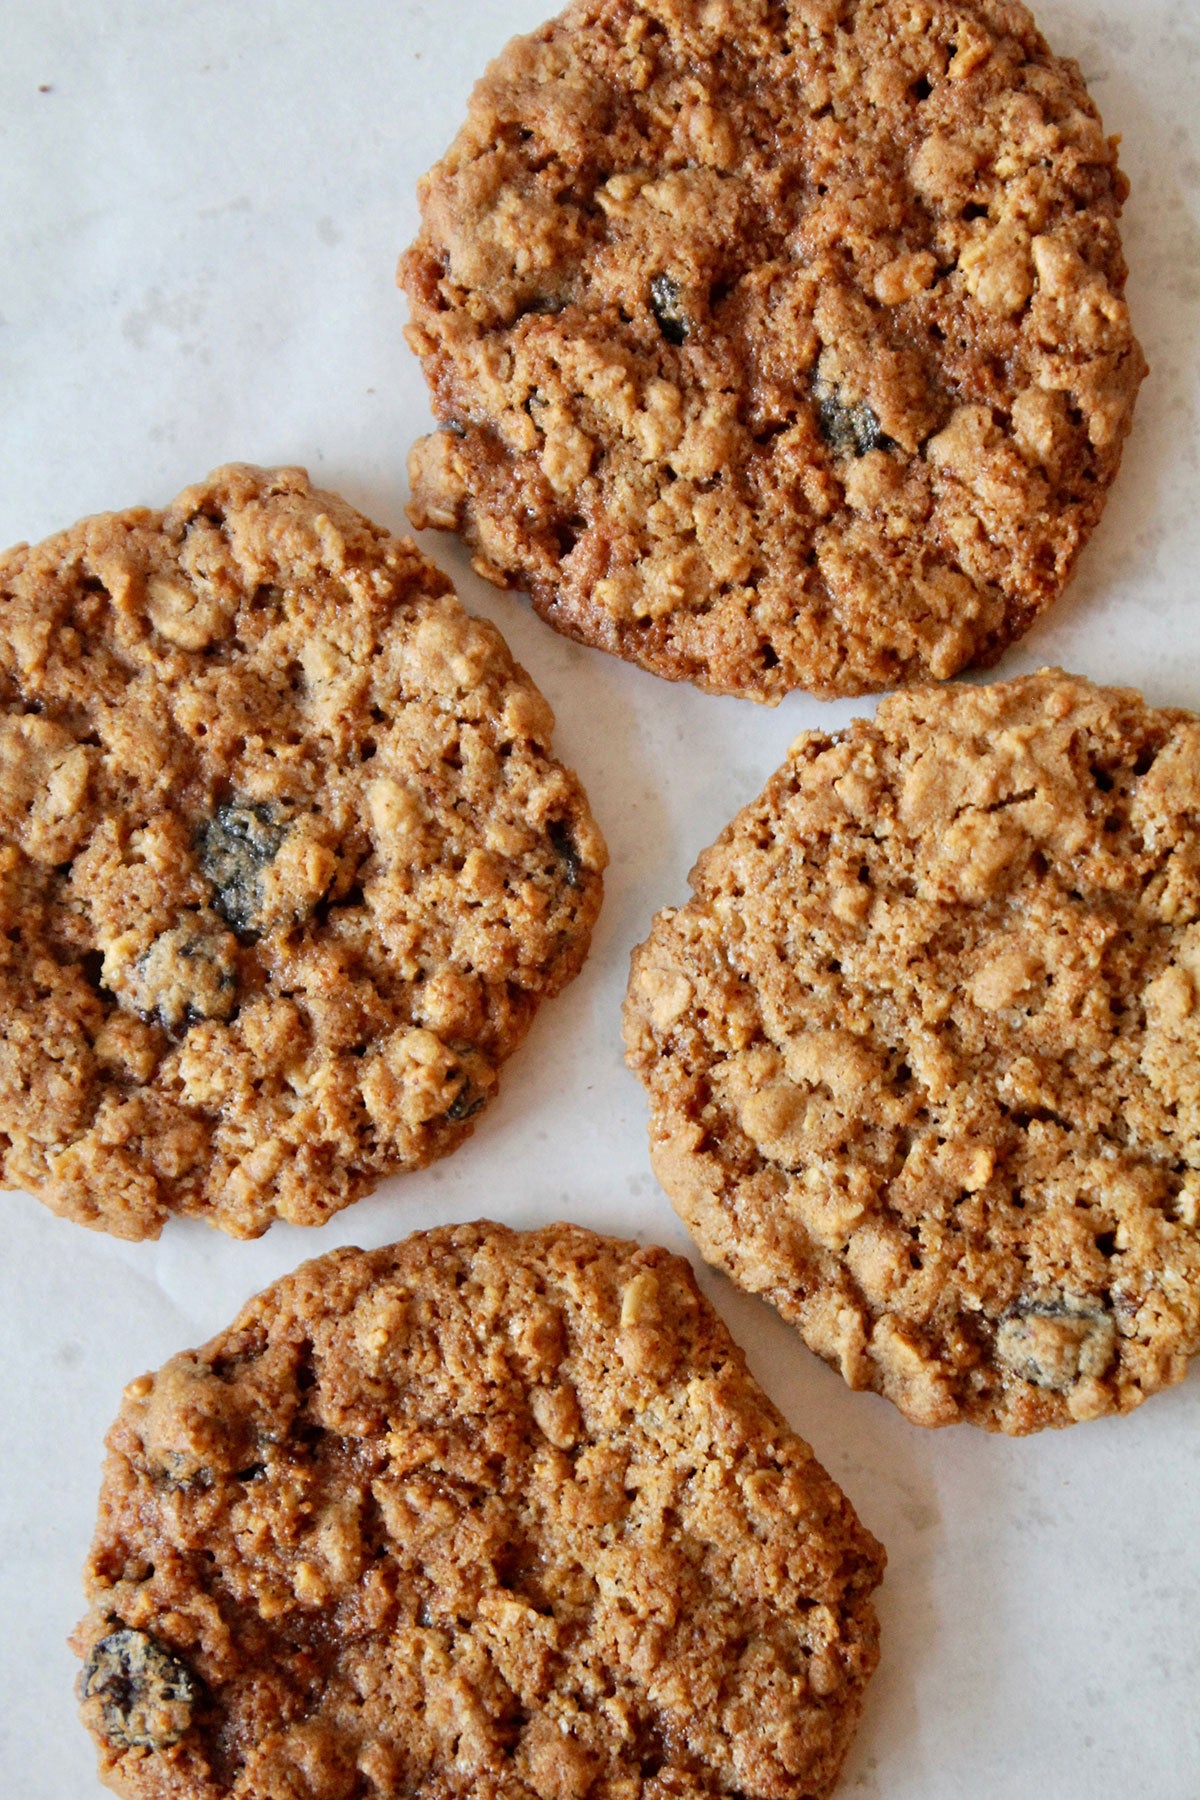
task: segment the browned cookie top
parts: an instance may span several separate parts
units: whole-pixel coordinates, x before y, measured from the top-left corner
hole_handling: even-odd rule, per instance
[[[92,1608],[76,1634],[84,1717],[98,1742],[104,1779],[135,1800],[696,1800],[705,1795],[821,1800],[836,1779],[878,1651],[872,1594],[885,1560],[844,1497],[748,1375],[743,1358],[681,1259],[562,1225],[526,1235],[478,1224],[434,1232],[370,1254],[346,1249],[311,1263],[252,1302],[228,1332],[131,1385],[112,1433],[87,1584]]]
[[[600,901],[604,847],[577,780],[549,755],[553,715],[491,625],[466,616],[441,575],[405,540],[393,539],[292,468],[270,472],[232,465],[183,493],[167,511],[106,515],[0,559],[0,1179],[31,1189],[59,1212],[126,1237],[155,1236],[171,1211],[193,1214],[245,1237],[278,1218],[317,1224],[397,1169],[420,1166],[459,1143],[496,1085],[498,1066],[525,1033],[538,1003],[578,971]]]
[[[559,629],[676,679],[772,702],[796,686],[827,695],[860,693],[992,661],[1060,591],[1114,478],[1144,365],[1123,298],[1125,271],[1116,222],[1127,187],[1075,64],[1052,56],[1023,6],[990,0],[579,0],[557,21],[510,45],[477,87],[463,132],[421,187],[423,230],[400,268],[441,430],[415,447],[413,522],[463,531],[484,574],[528,588],[539,612]]]
[[[1128,1409],[1183,1374],[1200,1335],[1200,719],[1053,671],[992,688],[951,687],[892,699],[837,738],[803,735],[762,794],[698,861],[690,904],[661,914],[634,960],[626,1017],[628,1056],[650,1091],[654,1166],[705,1255],[775,1304],[854,1387],[875,1387],[923,1425],[965,1420],[1017,1434]]]

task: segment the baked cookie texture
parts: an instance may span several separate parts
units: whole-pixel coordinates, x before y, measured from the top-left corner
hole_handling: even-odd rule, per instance
[[[845,1498],[748,1375],[742,1355],[680,1258],[563,1225],[524,1235],[483,1223],[435,1231],[379,1251],[340,1250],[306,1266],[250,1303],[229,1331],[130,1385],[112,1433],[87,1581],[91,1610],[75,1635],[83,1715],[99,1746],[102,1777],[131,1800],[375,1800],[435,1796],[627,1800],[731,1794],[805,1800],[831,1791],[878,1654],[872,1594],[885,1560]]]
[[[854,1388],[875,1388],[924,1426],[964,1421],[1015,1434],[1126,1411],[1184,1374],[1200,1335],[1200,721],[1187,711],[1150,709],[1138,696],[1051,670],[992,688],[955,686],[891,698],[839,736],[802,735],[762,794],[697,862],[689,904],[662,912],[634,957],[626,1011],[627,1059],[649,1089],[653,1166],[706,1258],[773,1303]]]
[[[240,1237],[259,1234],[276,1218],[317,1225],[393,1171],[421,1166],[462,1141],[538,1007],[580,968],[600,901],[604,846],[577,779],[550,756],[552,713],[491,625],[466,615],[443,576],[406,540],[393,539],[298,471],[229,466],[184,492],[167,511],[108,514],[0,559],[0,1181],[31,1190],[61,1214],[131,1239],[157,1235],[169,1213],[194,1214]]]
[[[462,532],[483,575],[528,589],[538,613],[562,631],[675,679],[772,703],[797,686],[825,696],[859,694],[991,663],[1060,592],[1114,479],[1145,364],[1130,327],[1117,219],[1128,188],[1075,63],[1053,56],[1023,6],[992,0],[582,0],[535,34],[511,43],[476,88],[462,132],[421,186],[422,231],[399,269],[440,428],[412,451],[413,523]]]

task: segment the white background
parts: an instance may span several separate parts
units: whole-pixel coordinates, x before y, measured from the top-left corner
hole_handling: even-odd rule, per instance
[[[541,22],[540,0],[0,0],[0,544],[36,539],[90,511],[164,502],[219,461],[298,462],[391,528],[404,528],[405,452],[429,422],[425,388],[405,344],[393,263],[417,226],[413,184],[457,130],[472,80],[512,32]],[[565,1217],[688,1251],[688,1242],[647,1167],[643,1094],[620,1060],[618,1015],[629,953],[659,905],[682,899],[693,856],[758,788],[802,727],[834,728],[871,704],[825,706],[796,695],[775,713],[671,686],[554,636],[517,596],[498,595],[473,579],[457,546],[439,536],[425,546],[458,580],[469,605],[494,617],[556,707],[559,751],[579,768],[613,851],[607,899],[590,963],[572,990],[544,1012],[471,1142],[447,1164],[392,1182],[318,1232],[277,1227],[255,1245],[231,1242],[197,1224],[171,1223],[159,1244],[123,1245],[57,1220],[26,1195],[0,1198],[0,1792],[19,1800],[98,1796],[91,1746],[75,1719],[67,1635],[80,1611],[79,1574],[94,1518],[101,1441],[126,1380],[223,1327],[247,1295],[307,1257],[348,1241],[374,1247],[416,1228],[488,1214],[521,1226]],[[966,1428],[924,1433],[876,1397],[852,1394],[762,1305],[707,1272],[702,1278],[768,1389],[847,1491],[892,1558],[881,1598],[885,1654],[843,1782],[867,1800],[1071,1800],[1103,1793],[1176,1800],[1200,1797],[1200,1375],[1135,1414],[1013,1443]],[[1200,395],[1200,0],[1041,0],[1039,20],[1055,48],[1080,60],[1134,185],[1125,228],[1135,319],[1152,365],[1120,483],[1066,600],[1003,662],[1003,675],[1055,661],[1097,678],[1138,684],[1154,702],[1200,706],[1197,400]]]

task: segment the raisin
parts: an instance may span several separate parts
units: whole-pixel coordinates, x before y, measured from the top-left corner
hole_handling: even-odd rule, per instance
[[[447,1110],[446,1117],[453,1122],[461,1122],[471,1119],[481,1111],[485,1104],[485,1097],[477,1092],[468,1080],[464,1084]]]
[[[1041,1388],[1064,1392],[1082,1378],[1100,1378],[1110,1365],[1115,1349],[1115,1320],[1101,1303],[1067,1296],[1016,1301],[1000,1322],[994,1343],[998,1359],[1021,1379]]]
[[[253,940],[256,936],[261,900],[260,876],[278,854],[286,832],[273,807],[264,803],[228,804],[220,807],[212,818],[201,826],[196,839],[203,872],[214,888],[213,905],[240,938]]]
[[[114,1748],[164,1750],[179,1742],[191,1725],[192,1712],[199,1695],[199,1683],[187,1667],[148,1634],[132,1629],[121,1629],[95,1644],[80,1675],[79,1692],[81,1703],[95,1702],[100,1733]]]
[[[548,835],[557,856],[563,866],[567,883],[573,890],[582,887],[583,864],[577,847],[565,821],[555,821],[549,826]]]
[[[660,274],[653,277],[650,284],[651,306],[662,335],[667,342],[675,346],[682,346],[690,335],[691,325],[681,305],[681,290],[679,285],[671,276]]]
[[[169,1031],[207,1019],[228,1019],[235,1009],[238,980],[235,942],[228,932],[203,930],[196,914],[189,921],[159,935],[128,974],[122,986],[141,1016],[149,1022],[156,1018]]]
[[[883,432],[878,417],[866,402],[844,402],[826,382],[816,382],[813,392],[817,405],[822,434],[835,455],[863,457],[872,449],[889,447],[892,441]]]

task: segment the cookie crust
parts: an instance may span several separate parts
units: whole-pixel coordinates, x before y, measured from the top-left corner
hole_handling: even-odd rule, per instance
[[[1183,1375],[1200,1339],[1200,721],[1187,711],[1151,709],[1139,696],[1050,670],[990,689],[956,686],[891,698],[840,736],[802,735],[782,768],[695,866],[691,902],[660,914],[633,960],[625,1023],[627,1059],[649,1090],[654,1168],[706,1258],[769,1299],[852,1386],[882,1392],[921,1425],[968,1422],[1015,1434],[1125,1411]]]
[[[577,779],[550,755],[553,714],[492,626],[465,614],[443,576],[406,540],[394,539],[297,471],[231,466],[187,490],[166,510],[102,515],[0,562],[0,1181],[31,1190],[61,1214],[131,1239],[157,1235],[170,1212],[196,1215],[238,1236],[258,1235],[275,1218],[316,1225],[395,1171],[425,1164],[462,1141],[538,1007],[579,970],[600,902],[604,846]]]
[[[764,1396],[683,1259],[562,1225],[525,1235],[484,1224],[436,1231],[372,1253],[346,1249],[309,1264],[250,1303],[229,1331],[130,1386],[112,1433],[87,1584],[91,1609],[72,1642],[85,1663],[80,1692],[107,1782],[130,1800],[211,1800],[302,1792],[312,1800],[458,1796],[610,1800],[741,1793],[784,1800],[826,1796],[837,1776],[878,1651],[872,1594],[885,1560],[844,1497]],[[123,1654],[140,1671],[120,1705],[91,1686]]]
[[[417,444],[410,461],[414,524],[461,531],[486,576],[527,589],[538,612],[561,631],[676,680],[773,703],[797,686],[825,696],[865,693],[991,663],[1061,591],[1115,475],[1145,364],[1130,327],[1117,219],[1128,188],[1075,64],[1052,55],[1024,7],[1004,0],[582,0],[540,31],[511,43],[477,86],[463,131],[421,187],[422,231],[399,268],[413,316],[408,339],[422,360],[441,430]]]

